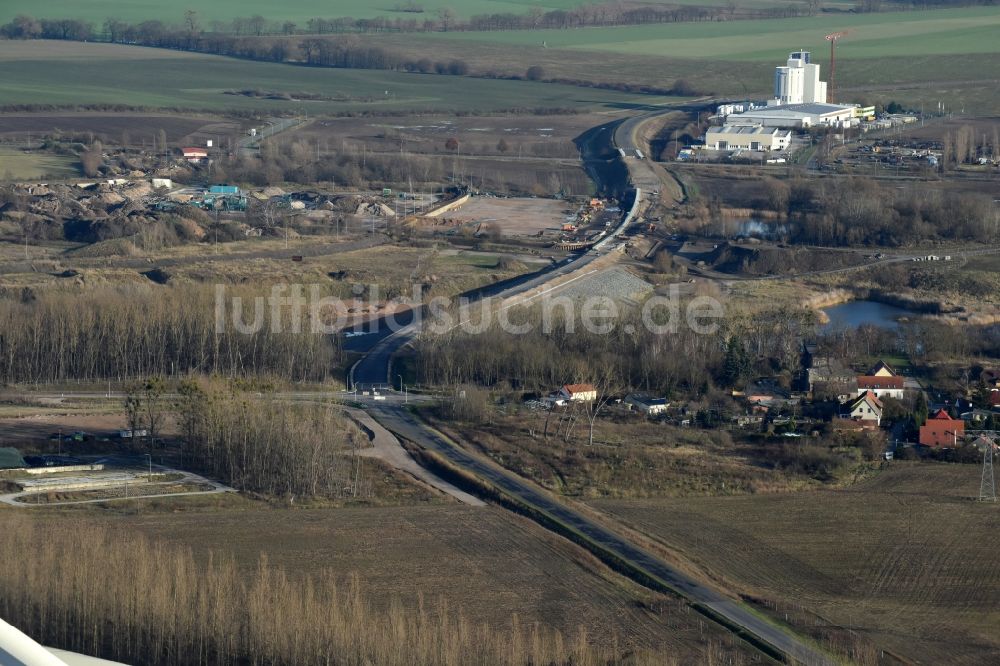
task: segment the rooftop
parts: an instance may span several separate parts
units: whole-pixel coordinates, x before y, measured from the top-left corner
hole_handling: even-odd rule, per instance
[[[853,109],[853,106],[818,103],[802,103],[798,104],[778,105],[732,115],[754,117],[763,116],[782,117],[802,115],[824,115],[844,112]]]
[[[720,127],[712,127],[708,129],[707,134],[729,134],[752,135],[784,136],[790,134],[790,130],[784,130],[779,128],[765,127],[758,125],[727,125]]]

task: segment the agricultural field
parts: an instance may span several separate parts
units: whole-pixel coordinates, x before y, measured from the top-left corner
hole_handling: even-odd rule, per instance
[[[202,144],[205,138],[218,138],[240,134],[243,128],[240,122],[209,116],[187,116],[157,113],[142,114],[134,113],[65,112],[61,113],[10,113],[0,114],[0,139],[15,145],[31,144],[44,136],[66,137],[89,142],[91,137],[100,140],[106,145],[112,144],[151,149],[160,132],[164,133],[168,144],[173,146]]]
[[[172,501],[148,500],[131,509],[111,508],[44,513],[47,520],[81,522],[98,512],[106,515],[93,520],[113,520],[116,528],[144,534],[160,542],[192,549],[197,560],[205,562],[210,552],[216,557],[234,558],[238,567],[252,573],[262,556],[297,580],[331,571],[342,578],[357,573],[375,609],[386,609],[394,598],[413,609],[421,596],[428,609],[446,603],[450,613],[461,612],[469,621],[507,628],[514,613],[523,627],[536,622],[558,629],[569,639],[585,629],[589,640],[604,647],[617,644],[660,650],[678,663],[704,662],[708,651],[743,665],[744,647],[731,648],[732,637],[672,599],[645,590],[615,575],[584,551],[520,517],[494,507],[480,508],[454,505],[318,509],[270,507],[259,502],[230,498],[223,500],[177,498]]]
[[[506,31],[492,33],[452,32],[433,35],[437,39],[485,41],[520,46],[535,46],[544,42],[548,49],[573,49],[708,60],[755,60],[766,62],[783,59],[790,50],[801,48],[825,55],[829,52],[825,34],[848,29],[849,35],[839,44],[838,59],[866,59],[890,56],[995,53],[999,48],[995,38],[1000,21],[1000,10],[993,8],[966,9],[900,13],[852,14],[798,18],[741,21],[664,24],[569,30]]]
[[[980,466],[897,462],[873,479],[844,490],[675,500],[599,500],[591,505],[635,527],[734,590],[764,601],[763,606],[801,621],[805,630],[819,626],[846,629],[879,647],[914,663],[983,664],[1000,660],[1000,644],[994,630],[1000,618],[994,601],[1000,593],[1000,505],[974,502],[979,490]]]
[[[405,165],[415,181],[431,181],[435,173],[442,179],[450,177],[495,193],[529,193],[537,195],[550,195],[561,190],[567,194],[579,195],[591,193],[594,185],[582,168],[574,139],[590,128],[608,120],[606,114],[583,112],[561,115],[504,114],[474,115],[416,115],[411,117],[369,118],[358,117],[320,118],[297,129],[283,133],[272,140],[285,149],[303,143],[333,158],[345,153],[390,158],[394,165]]]
[[[40,153],[26,152],[17,148],[0,146],[0,180],[29,180],[43,178],[66,178],[80,175],[79,162],[75,157]]]
[[[863,14],[839,13],[806,18],[690,23],[540,31],[466,32],[376,36],[373,42],[418,57],[464,58],[474,71],[494,71],[506,74],[521,74],[531,65],[543,65],[547,77],[619,82],[667,87],[681,79],[698,92],[723,96],[766,96],[773,86],[773,66],[782,63],[789,52],[800,48],[811,50],[827,81],[829,69],[829,45],[823,36],[845,28],[850,34],[838,43],[837,88],[844,93],[844,100],[869,103],[898,101],[913,108],[936,106],[938,100],[963,113],[1000,113],[1000,99],[992,82],[1000,77],[1000,58],[990,56],[1000,50],[995,37],[1000,21],[1000,10],[990,7],[915,12]],[[974,70],[969,69],[970,58],[977,64]]]
[[[114,104],[140,107],[312,115],[352,113],[384,114],[427,111],[489,111],[544,108],[609,109],[635,108],[678,99],[524,81],[492,80],[369,70],[317,69],[123,45],[38,41],[24,42],[0,41],[0,98],[7,105],[30,104],[73,106]],[[231,93],[248,88],[288,96],[285,100]],[[296,93],[309,92],[310,100],[296,100]]]
[[[220,2],[196,6],[202,22],[228,21],[237,16],[261,15],[272,21],[297,21],[303,23],[313,17],[333,18],[338,17],[370,18],[378,16],[422,19],[436,16],[438,11],[445,8],[452,10],[461,19],[480,14],[507,13],[524,14],[533,6],[548,11],[558,9],[568,10],[586,4],[580,0],[545,0],[527,3],[522,0],[421,0],[412,4],[420,8],[419,12],[404,12],[399,9],[409,3],[403,1],[372,4],[361,0],[336,0],[319,4],[314,0],[298,0],[277,4],[264,0],[247,0],[243,2]],[[185,6],[159,3],[152,0],[139,0],[131,2],[125,7],[113,0],[97,0],[82,4],[71,0],[45,0],[41,2],[30,2],[26,0],[8,0],[0,10],[0,21],[5,22],[20,14],[26,14],[41,18],[77,18],[99,23],[112,16],[127,21],[159,20],[176,23],[182,20]],[[790,5],[803,5],[802,0],[749,0],[740,3],[740,7],[778,7]],[[726,0],[683,0],[668,4],[724,5]],[[847,0],[827,0],[823,6],[852,6]]]

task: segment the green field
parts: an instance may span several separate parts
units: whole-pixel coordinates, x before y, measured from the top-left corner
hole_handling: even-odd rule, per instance
[[[334,0],[328,3],[317,0],[296,0],[280,3],[263,0],[224,1],[208,3],[169,4],[151,0],[134,0],[124,3],[113,0],[91,0],[84,2],[73,0],[5,0],[0,7],[0,21],[6,22],[20,13],[41,18],[79,18],[99,24],[111,16],[127,21],[159,20],[180,23],[187,8],[196,9],[202,21],[206,23],[216,20],[228,21],[238,16],[260,15],[275,21],[289,20],[303,23],[313,17],[333,18],[338,17],[367,18],[381,16],[415,19],[436,18],[438,9],[449,8],[460,18],[468,18],[475,15],[501,13],[525,14],[536,5],[544,10],[571,9],[587,3],[580,0],[413,0],[425,11],[418,13],[392,11],[395,7],[407,4],[405,0],[388,0],[378,3],[371,3],[364,0]],[[805,4],[803,0],[742,0],[740,7],[776,7]],[[647,4],[663,4],[724,5],[730,0],[650,0]],[[824,6],[851,6],[850,0],[828,0]]]
[[[207,110],[251,110],[263,113],[293,112],[302,114],[375,113],[422,111],[482,111],[536,108],[619,109],[678,100],[561,85],[368,70],[323,69],[265,63],[123,45],[38,41],[28,42],[0,41],[0,100],[6,105],[25,104],[80,105],[107,104]],[[321,101],[288,101],[224,94],[228,91],[250,88],[269,92],[317,94],[329,98]]]
[[[70,177],[79,176],[78,161],[72,157],[47,154],[37,154],[27,153],[15,148],[0,147],[0,180],[8,180],[35,179],[49,177]]]
[[[838,57],[846,59],[912,55],[994,53],[1000,51],[1000,8],[970,8],[966,9],[880,14],[822,16],[809,18],[649,25],[567,30],[516,31],[485,33],[440,33],[421,38],[482,41],[520,46],[537,46],[543,43],[550,49],[574,49],[677,58],[776,61],[798,48],[810,49],[822,56],[829,52],[825,34],[848,29],[850,34],[838,45]]]

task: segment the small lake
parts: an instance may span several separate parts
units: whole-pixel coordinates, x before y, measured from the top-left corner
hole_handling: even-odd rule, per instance
[[[829,317],[829,322],[821,326],[821,332],[828,333],[847,328],[855,328],[865,325],[870,325],[890,329],[899,328],[899,317],[913,317],[916,313],[906,309],[878,302],[865,300],[854,300],[824,309],[825,314]]]

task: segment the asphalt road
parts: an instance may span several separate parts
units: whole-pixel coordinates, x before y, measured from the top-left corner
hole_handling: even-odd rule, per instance
[[[702,605],[744,629],[791,658],[809,665],[835,664],[833,660],[791,632],[757,615],[744,605],[726,597],[677,569],[660,558],[554,498],[524,479],[448,442],[400,406],[373,404],[369,411],[375,419],[390,431],[426,449],[442,456],[452,463],[488,482],[508,495],[532,506],[554,519],[582,534],[605,549],[695,603]]]
[[[835,663],[830,657],[791,631],[765,619],[740,602],[728,598],[582,513],[556,500],[553,496],[524,479],[443,439],[440,435],[416,419],[403,405],[371,400],[369,410],[374,419],[387,429],[429,451],[436,453],[463,470],[485,480],[507,495],[534,508],[554,520],[571,528],[619,559],[694,603],[707,608],[782,653],[791,661],[824,666]],[[366,355],[350,370],[349,386],[392,385],[392,356],[418,335],[420,324],[411,320],[393,330],[387,328],[372,334],[349,339],[369,342]],[[496,286],[486,295],[506,298],[517,295],[585,267],[598,255],[592,252],[549,267],[537,273]],[[612,127],[600,127],[593,137],[607,142],[613,132]],[[615,237],[623,231],[635,210],[634,206],[625,220],[610,236]]]

